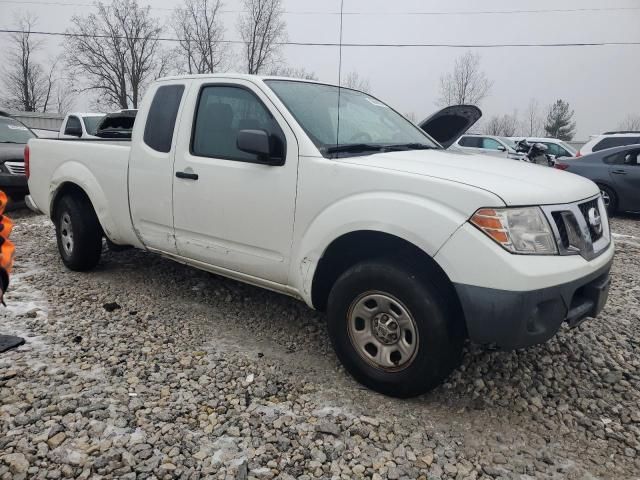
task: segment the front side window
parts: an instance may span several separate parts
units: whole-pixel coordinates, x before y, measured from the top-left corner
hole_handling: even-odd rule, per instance
[[[36,136],[25,126],[19,122],[11,118],[5,117],[0,117],[0,143],[5,143],[26,144],[28,140]]]
[[[82,135],[82,129],[80,121],[76,116],[70,116],[67,121],[65,129],[65,135]]]
[[[493,139],[489,138],[483,138],[482,143],[482,148],[492,150],[500,150],[505,148],[497,141]]]
[[[191,150],[193,155],[231,160],[250,162],[258,162],[257,155],[239,150],[236,143],[238,134],[241,130],[261,130],[266,132],[269,138],[271,150],[271,157],[275,159],[283,159],[285,155],[285,138],[284,133],[271,113],[257,97],[250,91],[241,87],[229,86],[205,86],[200,93],[193,133]]]
[[[639,166],[640,162],[640,151],[635,150],[637,151],[631,151],[624,154],[624,164],[626,165],[635,166]]]
[[[325,157],[332,157],[331,152],[346,146],[348,155],[348,146],[355,147],[365,145],[373,150],[377,147],[404,145],[423,145],[416,148],[440,148],[424,132],[390,107],[371,96],[358,91],[329,85],[287,80],[266,80],[267,84],[276,94]]]
[[[156,92],[149,110],[144,133],[144,142],[153,149],[159,152],[168,153],[171,149],[176,120],[184,89],[184,85],[166,85],[158,88]]]

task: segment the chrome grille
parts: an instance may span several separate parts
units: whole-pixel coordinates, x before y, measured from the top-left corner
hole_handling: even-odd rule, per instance
[[[9,173],[15,175],[24,175],[25,173],[25,167],[23,162],[5,162],[4,164]]]
[[[600,229],[598,232],[595,227],[589,222],[589,211],[593,208],[598,209],[598,199],[594,199],[587,202],[579,204],[579,208],[588,226],[592,241],[596,241],[602,237],[604,229]]]
[[[563,205],[543,206],[542,208],[552,228],[561,255],[579,255],[588,260],[595,258],[607,249],[610,243],[610,233],[608,219],[602,197],[598,196],[586,201]]]

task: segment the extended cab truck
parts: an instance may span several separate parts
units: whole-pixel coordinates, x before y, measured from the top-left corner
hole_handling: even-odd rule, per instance
[[[567,321],[571,326],[599,313],[607,298],[610,268],[614,252],[606,213],[597,186],[584,178],[536,165],[445,151],[433,138],[380,101],[362,92],[306,81],[236,75],[170,77],[156,82],[149,90],[136,119],[131,144],[94,141],[31,140],[28,147],[31,205],[53,218],[62,261],[72,270],[89,270],[99,262],[103,236],[113,243],[144,249],[192,266],[300,298],[313,308],[327,311],[329,333],[338,357],[358,381],[385,394],[403,397],[420,394],[441,383],[460,362],[465,339],[512,350],[546,341]],[[452,107],[421,124],[445,145],[453,143],[473,121],[474,107]]]

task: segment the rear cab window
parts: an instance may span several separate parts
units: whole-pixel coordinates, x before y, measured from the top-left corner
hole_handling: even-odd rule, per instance
[[[158,88],[155,94],[147,117],[144,134],[144,143],[154,150],[163,153],[169,153],[171,149],[177,116],[185,87],[181,84],[174,85],[165,85]]]

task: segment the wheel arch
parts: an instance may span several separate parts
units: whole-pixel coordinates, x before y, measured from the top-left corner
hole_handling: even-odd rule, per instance
[[[55,208],[62,197],[66,194],[70,194],[75,195],[88,201],[97,217],[103,233],[109,238],[117,237],[118,228],[111,214],[108,209],[108,203],[106,194],[93,174],[88,168],[79,162],[71,161],[63,164],[52,175],[49,205],[49,213],[51,218],[55,219]]]
[[[359,230],[344,234],[332,241],[323,253],[314,271],[311,287],[311,299],[313,307],[321,311],[326,310],[329,293],[339,276],[352,266],[362,261],[372,259],[396,259],[410,262],[428,275],[434,278],[438,285],[457,302],[456,308],[462,315],[462,309],[455,288],[446,273],[432,257],[418,246],[400,237],[386,232],[371,230]]]

